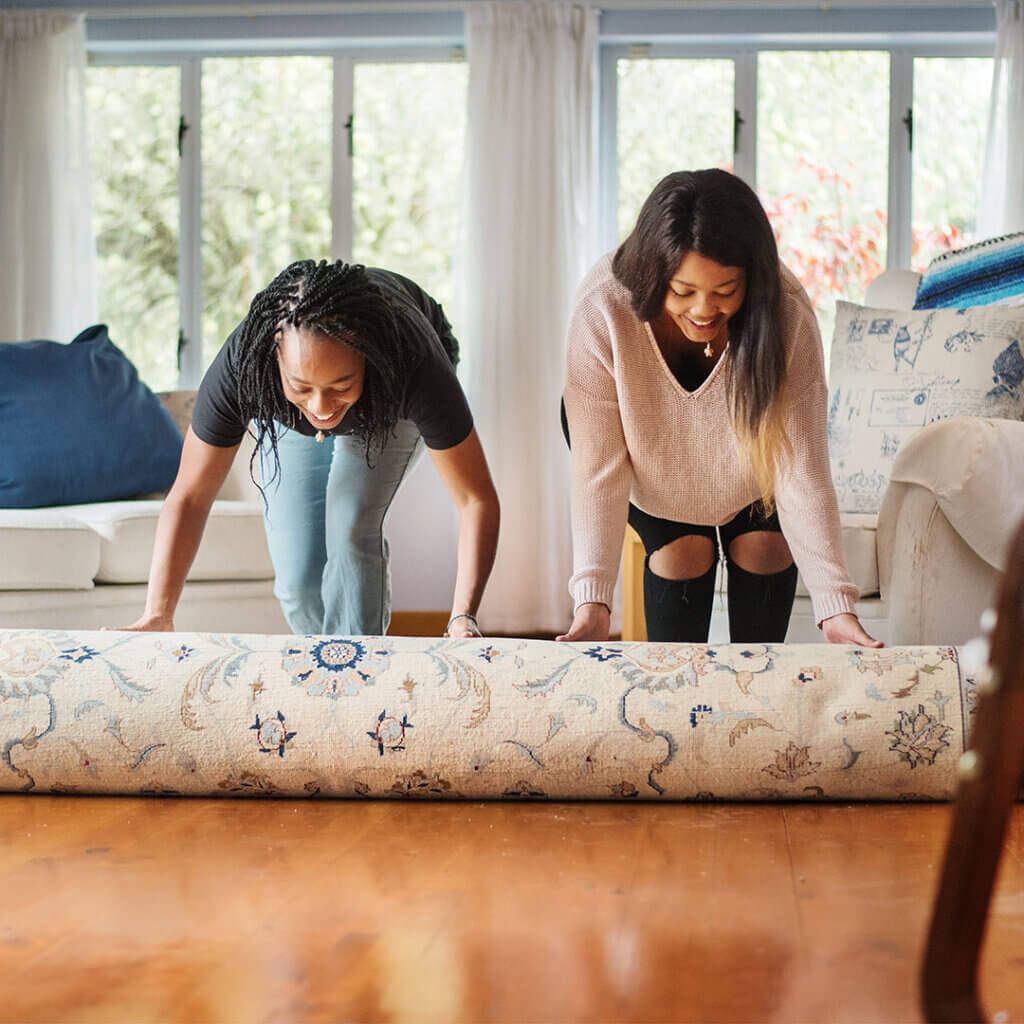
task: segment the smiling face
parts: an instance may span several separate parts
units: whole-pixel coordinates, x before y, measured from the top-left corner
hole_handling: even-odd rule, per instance
[[[287,326],[278,333],[277,359],[284,395],[317,430],[328,431],[338,426],[362,393],[365,375],[365,356],[349,345],[312,330]]]
[[[670,281],[665,300],[663,315],[674,323],[688,340],[701,345],[725,341],[727,334],[726,323],[743,305],[746,283],[743,268],[724,266],[691,250],[686,254]]]

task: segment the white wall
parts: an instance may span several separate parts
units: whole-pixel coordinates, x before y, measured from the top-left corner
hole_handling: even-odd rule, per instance
[[[392,580],[392,609],[399,611],[437,611],[450,609],[456,574],[457,514],[427,452],[423,453],[400,488],[385,522],[385,532],[390,544]]]

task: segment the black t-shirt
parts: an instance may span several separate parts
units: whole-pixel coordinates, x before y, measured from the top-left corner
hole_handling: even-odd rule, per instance
[[[389,301],[397,317],[400,343],[407,348],[405,361],[410,367],[405,384],[399,418],[411,420],[418,428],[428,448],[439,450],[455,447],[468,436],[474,424],[468,403],[454,371],[460,349],[441,306],[414,282],[398,274],[378,268],[367,268],[367,274]],[[220,447],[232,447],[240,443],[246,431],[238,399],[238,349],[241,336],[240,324],[228,337],[201,381],[191,421],[192,430],[201,441]],[[284,425],[310,437],[318,430],[292,405],[292,421]],[[348,415],[329,433],[348,434],[354,432]]]

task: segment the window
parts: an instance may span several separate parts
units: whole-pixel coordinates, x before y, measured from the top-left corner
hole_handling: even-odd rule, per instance
[[[987,126],[993,64],[992,58],[918,58],[914,60],[913,147],[913,206],[912,215],[913,237],[912,267],[922,271],[931,259],[943,252],[978,240],[974,232],[978,184]],[[949,107],[955,103],[956,128],[950,131]]]
[[[87,91],[94,200],[94,227],[97,249],[98,311],[115,344],[125,352],[151,387],[159,390],[174,389],[178,381],[177,348],[179,329],[178,239],[179,233],[178,157],[175,144],[179,115],[180,72],[177,66],[99,66],[87,70]]]
[[[960,51],[942,56],[885,46],[870,49],[770,48],[738,40],[733,57],[723,56],[720,38],[708,44],[709,57],[694,56],[700,44],[664,45],[640,57],[624,44],[607,45],[602,95],[615,97],[614,110],[602,113],[605,196],[615,215],[604,209],[604,224],[616,226],[616,238],[606,231],[607,248],[629,231],[641,202],[664,172],[685,167],[719,166],[737,170],[758,192],[775,230],[781,257],[804,284],[815,307],[826,349],[830,346],[836,299],[863,301],[867,284],[892,261],[922,269],[935,254],[972,241],[980,163],[987,121],[992,59],[970,55],[969,47],[986,50],[986,45],[957,41]],[[956,132],[949,131],[948,107],[955,97]],[[889,122],[905,102],[908,116],[903,124]]]
[[[803,283],[816,309],[826,346],[830,340],[836,297],[862,301],[867,284],[886,266],[889,97],[889,54],[884,52],[832,51],[768,51],[758,55],[757,187],[775,230],[781,258]]]
[[[354,241],[338,256],[406,273],[444,303],[452,299],[451,271],[457,235],[468,68],[462,60],[363,61],[320,55],[188,57],[168,66],[97,66],[89,68],[89,118],[95,182],[101,313],[115,339],[154,390],[193,387],[249,306],[253,295],[295,258],[332,258],[332,239],[339,237],[332,215],[353,219],[339,234]],[[202,308],[193,310],[179,278],[201,282]],[[336,110],[335,91],[353,98],[353,121]],[[190,160],[201,170],[201,190],[179,184],[189,178]],[[335,138],[352,127],[352,150]],[[188,359],[179,363],[179,334],[183,332]],[[183,155],[179,155],[179,124],[185,125]]]
[[[383,266],[413,279],[451,312],[455,228],[458,223],[468,69],[464,62],[450,63],[357,63],[354,73],[353,207],[354,221],[353,259],[367,265]]]
[[[267,285],[277,273],[293,260],[330,258],[332,62],[328,57],[210,58],[202,62],[202,171],[203,367],[209,364],[230,332],[246,314],[253,295]]]
[[[617,60],[618,118],[617,142],[619,191],[618,214],[618,235],[621,240],[631,230],[644,199],[664,175],[677,170],[719,167],[731,170],[733,161],[734,66],[733,60],[669,58],[663,59],[625,58]]]

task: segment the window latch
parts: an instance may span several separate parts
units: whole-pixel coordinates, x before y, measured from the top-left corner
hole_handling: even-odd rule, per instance
[[[183,331],[179,330],[176,356],[177,368],[180,374],[181,369],[182,355],[183,350],[186,344],[186,340]]]
[[[182,115],[179,120],[179,123],[177,135],[177,145],[179,160],[182,156],[183,152],[183,139],[190,127]]]
[[[904,117],[902,118],[902,122],[906,128],[908,140],[908,149],[911,153],[913,149],[913,119],[912,108],[908,108]]]
[[[741,127],[745,122],[738,108],[734,110],[734,123],[733,146],[734,155],[739,150],[739,139]]]
[[[348,154],[351,158],[354,154],[354,114],[350,114],[345,123],[344,127],[347,132],[348,140]]]

